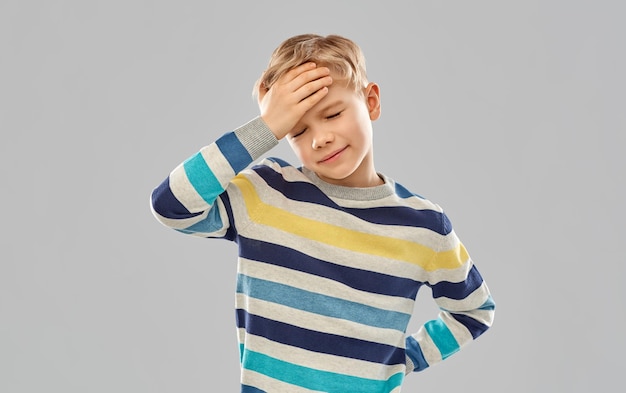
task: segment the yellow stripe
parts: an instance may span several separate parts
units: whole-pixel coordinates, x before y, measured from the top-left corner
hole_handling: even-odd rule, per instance
[[[270,226],[289,233],[336,247],[352,251],[404,261],[415,264],[428,271],[440,269],[454,269],[464,264],[469,257],[464,247],[460,244],[454,249],[437,253],[429,247],[405,240],[350,230],[342,227],[302,217],[262,202],[250,181],[242,176],[237,176],[233,181],[241,191],[251,220],[259,224]]]

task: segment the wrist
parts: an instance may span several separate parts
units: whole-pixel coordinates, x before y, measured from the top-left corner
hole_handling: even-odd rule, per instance
[[[280,142],[263,119],[259,116],[234,130],[234,132],[241,143],[248,151],[254,161],[255,160],[275,146]]]
[[[287,133],[282,131],[282,128],[277,121],[276,121],[269,116],[265,115],[261,115],[260,117],[267,127],[272,133],[275,137],[278,140],[282,139]]]

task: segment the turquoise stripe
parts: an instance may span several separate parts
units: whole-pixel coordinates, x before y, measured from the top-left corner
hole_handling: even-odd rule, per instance
[[[286,362],[263,354],[245,349],[242,344],[240,350],[243,354],[242,363],[243,368],[254,371],[272,378],[297,386],[308,389],[332,393],[388,393],[402,384],[404,377],[404,373],[397,373],[385,380],[368,379],[305,367]]]
[[[237,281],[237,291],[251,297],[330,317],[339,318],[375,327],[393,329],[404,332],[410,319],[409,314],[381,309],[350,301],[324,295],[265,280],[254,278],[240,274]]]
[[[459,350],[460,346],[446,325],[440,318],[436,320],[432,320],[425,323],[424,327],[442,355],[442,359],[445,359]]]
[[[487,300],[479,307],[479,309],[484,310],[495,310],[495,303],[492,297],[490,295]]]
[[[183,163],[185,172],[191,184],[201,197],[209,204],[213,204],[218,195],[220,195],[224,190],[220,183],[206,163],[200,152],[198,152]]]

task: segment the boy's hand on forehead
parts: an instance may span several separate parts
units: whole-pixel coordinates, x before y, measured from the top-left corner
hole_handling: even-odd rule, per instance
[[[291,131],[306,112],[318,103],[328,92],[328,86],[332,84],[332,79],[329,75],[331,71],[326,67],[318,67],[313,63],[305,63],[283,74],[268,90],[262,83],[259,87],[258,96],[261,117],[275,135],[277,139],[281,139]]]

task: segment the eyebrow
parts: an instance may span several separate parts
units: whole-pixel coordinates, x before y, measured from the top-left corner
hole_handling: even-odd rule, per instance
[[[333,101],[326,105],[321,108],[321,109],[316,112],[318,113],[323,113],[329,110],[330,108],[343,104],[343,100],[339,99],[334,101]]]
[[[334,101],[332,101],[328,104],[322,107],[322,108],[315,112],[317,115],[322,114],[327,111],[331,108],[337,106],[345,104],[343,103],[345,102],[341,99],[337,99]],[[298,122],[298,123],[295,128],[300,128],[300,122]],[[291,130],[289,134],[293,133],[291,132]],[[298,133],[299,131],[295,132]]]

